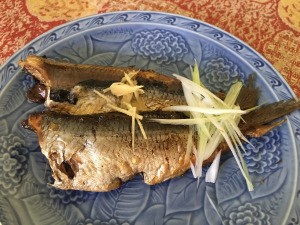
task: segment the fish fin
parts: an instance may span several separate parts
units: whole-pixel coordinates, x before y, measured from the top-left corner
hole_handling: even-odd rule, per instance
[[[246,135],[252,137],[256,138],[260,137],[264,135],[276,127],[280,126],[281,125],[286,122],[286,119],[281,119],[283,120],[266,125],[262,125],[253,129],[249,129],[251,130],[245,132]]]
[[[241,130],[245,130],[244,131],[258,127],[269,123],[298,109],[300,109],[300,101],[297,99],[288,99],[290,100],[285,100],[261,106],[261,107],[244,115],[243,118],[245,122],[241,126]]]
[[[248,78],[248,84],[245,86],[243,86],[238,97],[236,101],[236,104],[239,105],[242,110],[251,108],[256,106],[257,105],[260,94],[260,90],[256,87],[255,86],[256,74],[254,73],[252,74],[250,74]]]

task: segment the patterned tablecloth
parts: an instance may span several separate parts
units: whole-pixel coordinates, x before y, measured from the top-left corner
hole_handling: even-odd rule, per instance
[[[0,19],[0,64],[2,64],[13,54],[31,40],[48,30],[56,26],[81,17],[103,12],[109,12],[123,10],[142,10],[161,11],[178,14],[201,20],[214,25],[227,31],[239,38],[254,48],[273,64],[276,69],[283,75],[298,97],[300,97],[300,0],[247,0],[243,1],[237,0],[162,0],[156,1],[150,0],[146,1],[142,0],[68,0],[45,0],[41,1],[33,0],[1,0],[0,5],[1,12]]]

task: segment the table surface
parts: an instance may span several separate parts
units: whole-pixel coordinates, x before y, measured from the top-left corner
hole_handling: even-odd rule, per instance
[[[216,26],[236,36],[252,47],[272,63],[274,67],[278,70],[287,81],[294,91],[297,96],[300,97],[300,0],[247,0],[243,1],[237,0],[167,0],[151,1],[137,0],[133,1],[129,0],[46,0],[42,1],[32,0],[0,0],[0,7],[1,11],[0,20],[0,66],[12,55],[30,41],[50,29],[66,22],[74,20],[82,17],[99,13],[126,10],[146,10],[168,12],[190,17],[201,20]]]

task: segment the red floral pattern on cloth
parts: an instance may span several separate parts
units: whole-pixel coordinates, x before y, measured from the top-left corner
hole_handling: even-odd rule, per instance
[[[2,0],[0,3],[0,9],[2,13],[0,17],[0,64],[3,64],[11,55],[33,39],[48,30],[67,21],[98,13],[125,10],[145,10],[160,11],[178,14],[202,20],[227,31],[239,38],[254,48],[270,61],[279,72],[283,75],[298,97],[300,97],[300,4],[299,0],[248,0],[244,1],[236,0],[170,0],[150,1],[138,0],[134,1],[128,0],[116,0],[112,1],[106,0],[46,0],[42,1],[30,0]]]

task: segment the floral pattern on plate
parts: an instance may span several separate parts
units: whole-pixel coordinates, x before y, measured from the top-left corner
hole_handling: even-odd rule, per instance
[[[228,59],[224,57],[218,57],[220,58],[215,58],[208,61],[204,68],[202,72],[202,78],[204,83],[211,88],[212,91],[221,91],[225,92],[228,91],[231,85],[239,80],[243,80],[245,78],[245,74],[238,68],[238,66]]]
[[[225,224],[232,225],[255,224],[264,225],[271,225],[269,215],[265,213],[262,209],[260,205],[254,205],[250,203],[246,203],[246,204],[240,206],[232,210],[229,215],[229,219],[225,221]]]
[[[182,60],[183,56],[189,52],[188,46],[185,40],[181,35],[175,34],[169,31],[156,29],[154,30],[147,30],[135,33],[132,40],[131,45],[134,52],[138,55],[140,55],[147,59],[148,58],[155,61],[159,64],[166,63],[168,64],[174,62]]]
[[[247,164],[250,173],[255,173],[259,174],[268,173],[274,171],[279,167],[281,159],[280,141],[280,137],[279,133],[278,128],[275,128],[266,135],[259,138],[255,139],[254,138],[250,140],[251,145],[247,143],[246,147],[248,151],[244,154],[244,158]]]
[[[18,137],[13,135],[12,133],[7,136],[2,136],[0,139],[1,142],[0,147],[0,191],[3,196],[9,195],[13,195],[17,193],[17,191],[21,184],[22,179],[24,175],[27,171],[27,165],[28,153],[29,153],[28,149],[24,146],[25,142]]]

